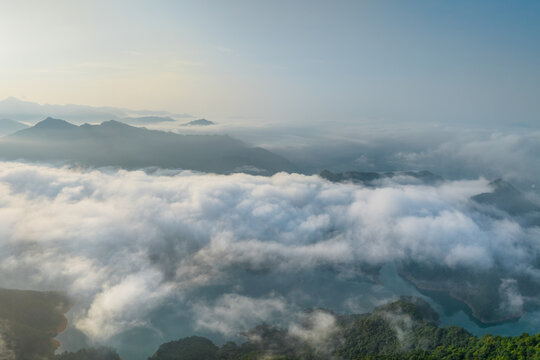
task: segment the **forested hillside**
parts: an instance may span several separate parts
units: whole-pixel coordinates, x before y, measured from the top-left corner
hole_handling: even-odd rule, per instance
[[[237,360],[268,359],[344,359],[348,360],[367,359],[387,360],[438,359],[540,359],[540,335],[524,335],[513,337],[504,337],[487,335],[480,338],[472,335],[464,329],[456,326],[438,327],[438,315],[425,301],[414,298],[401,298],[400,300],[381,306],[369,314],[341,316],[326,312],[329,316],[335,316],[335,328],[324,336],[313,333],[314,323],[309,321],[303,322],[304,334],[262,324],[244,334],[248,340],[240,345],[230,341],[219,348],[209,340],[201,337],[194,336],[163,344],[149,360]]]

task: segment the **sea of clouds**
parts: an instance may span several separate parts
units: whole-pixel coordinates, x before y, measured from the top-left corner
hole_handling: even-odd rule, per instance
[[[316,296],[313,285],[298,283],[295,289],[282,290],[279,284],[297,276],[325,271],[325,281],[365,278],[372,269],[385,264],[405,261],[485,270],[497,266],[540,276],[534,264],[539,254],[540,228],[524,228],[510,218],[492,218],[470,201],[471,196],[492,190],[487,179],[443,182],[429,187],[409,180],[398,182],[388,181],[376,188],[332,183],[316,176],[281,173],[268,177],[241,174],[225,175],[204,174],[187,171],[129,171],[113,169],[93,170],[11,162],[2,162],[0,166],[0,287],[66,291],[78,302],[70,314],[71,325],[93,341],[103,342],[126,331],[144,327],[161,329],[150,321],[151,314],[171,304],[181,304],[190,314],[193,329],[206,330],[232,336],[260,322],[287,317],[293,312],[302,310],[297,300]],[[258,295],[249,294],[249,287],[259,287]],[[510,279],[504,285],[515,291]]]

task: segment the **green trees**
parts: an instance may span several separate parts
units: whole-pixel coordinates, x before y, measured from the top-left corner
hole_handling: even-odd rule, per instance
[[[331,341],[325,343],[329,347],[326,352],[317,351],[308,343],[290,334],[287,330],[262,324],[246,334],[249,340],[239,346],[231,341],[219,348],[206,339],[195,337],[188,338],[162,345],[149,360],[252,360],[264,358],[275,360],[313,360],[332,359],[355,360],[470,360],[496,359],[503,360],[540,359],[540,334],[536,335],[523,334],[515,337],[505,337],[488,335],[478,338],[462,328],[454,326],[446,327],[438,327],[438,315],[425,301],[413,298],[402,298],[397,301],[381,306],[369,314],[336,316],[336,328]]]
[[[506,337],[487,335],[478,338],[462,328],[454,326],[440,327],[438,315],[426,302],[415,298],[405,297],[382,306],[367,314],[340,315],[322,310],[305,313],[306,317],[296,325],[296,332],[264,324],[259,325],[244,334],[248,340],[241,344],[228,342],[220,347],[203,337],[193,336],[162,344],[148,360],[257,360],[261,359],[276,360],[434,360],[480,360],[487,359],[510,360],[540,360],[540,334]],[[11,355],[17,359],[36,360],[120,360],[119,355],[111,348],[93,348],[59,354],[53,354],[57,346],[52,338],[65,324],[63,313],[69,305],[67,300],[58,294],[0,290],[0,339]],[[324,319],[332,318],[332,329],[323,336],[312,333],[318,328],[312,325],[321,311],[325,314]]]
[[[55,356],[54,360],[121,360],[119,356],[116,351],[110,348],[104,347],[98,348],[82,349],[76,352],[65,352],[59,355]]]
[[[150,360],[212,360],[216,359],[219,348],[206,338],[195,336],[186,338],[176,341],[172,341],[161,345],[154,355],[148,359]]]

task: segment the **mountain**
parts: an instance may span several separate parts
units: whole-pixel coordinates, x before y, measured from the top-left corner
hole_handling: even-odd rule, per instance
[[[109,107],[98,107],[82,105],[69,104],[63,105],[43,104],[43,105],[11,97],[0,101],[0,118],[7,118],[19,121],[24,121],[34,123],[46,117],[54,117],[63,118],[75,123],[80,124],[86,122],[99,122],[112,119],[121,120],[125,118],[149,118],[145,120],[134,120],[133,124],[145,124],[154,123],[151,118],[193,118],[193,116],[186,114],[172,114],[166,111],[140,110],[133,110],[121,108]]]
[[[20,122],[14,120],[8,119],[0,119],[0,136],[7,135],[11,134],[23,129],[27,128],[28,126]]]
[[[199,171],[221,173],[246,172],[267,175],[282,171],[295,171],[296,167],[286,159],[262,148],[249,146],[229,136],[217,135],[181,135],[174,133],[135,127],[113,120],[96,125],[85,124],[78,126],[62,120],[49,117],[32,127],[17,132],[10,136],[0,139],[0,157],[5,160],[23,159],[33,161],[59,161],[90,166],[116,166],[130,169],[152,167],[189,169]]]
[[[197,119],[199,120],[194,120],[184,124],[181,125],[183,126],[204,126],[215,125],[216,123],[206,119]]]
[[[79,105],[54,105],[46,104],[42,105],[34,102],[24,101],[11,97],[4,100],[0,101],[0,117],[10,118],[19,121],[27,121],[33,123],[47,116],[54,116],[67,118],[74,122],[87,121],[101,121],[107,119],[116,118],[125,114],[125,110],[108,107],[95,107]]]
[[[44,120],[40,122],[35,125],[30,129],[26,129],[25,131],[18,132],[16,136],[28,136],[39,135],[40,131],[60,131],[68,129],[74,130],[79,127],[64,120],[49,117]]]
[[[385,179],[399,180],[407,177],[418,180],[422,183],[432,185],[444,181],[443,178],[428,171],[410,171],[388,172],[363,172],[353,171],[338,173],[334,173],[324,169],[319,175],[321,177],[333,182],[348,182],[370,186],[376,186],[378,181]]]

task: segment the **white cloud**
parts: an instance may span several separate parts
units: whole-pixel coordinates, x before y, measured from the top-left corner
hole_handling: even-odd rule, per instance
[[[288,328],[289,335],[296,337],[307,343],[319,352],[328,352],[332,347],[330,343],[333,336],[337,333],[338,329],[336,318],[334,315],[326,311],[316,310],[312,312],[300,314],[299,321],[291,323]]]
[[[15,353],[11,345],[7,339],[6,341],[6,338],[10,331],[7,321],[0,321],[0,359],[5,360],[15,360]]]
[[[419,151],[397,152],[395,156],[397,160],[402,162],[404,166],[414,167],[429,168],[441,174],[457,175],[464,174],[468,176],[472,174],[493,177],[502,177],[514,181],[524,181],[529,186],[540,177],[540,168],[531,165],[535,160],[540,150],[540,132],[534,128],[527,131],[484,132],[465,130],[460,131],[449,138],[442,141],[435,146],[424,147]]]
[[[196,314],[196,328],[201,329],[205,329],[221,333],[228,336],[234,336],[250,328],[263,322],[274,320],[282,316],[290,311],[287,307],[285,299],[271,294],[264,298],[253,298],[232,293],[220,297],[212,304],[199,303],[194,305],[194,310]]]
[[[520,294],[517,281],[514,279],[503,279],[499,287],[499,292],[503,300],[500,305],[500,309],[503,313],[508,314],[515,316],[520,316],[523,312],[524,301],[524,297]]]

